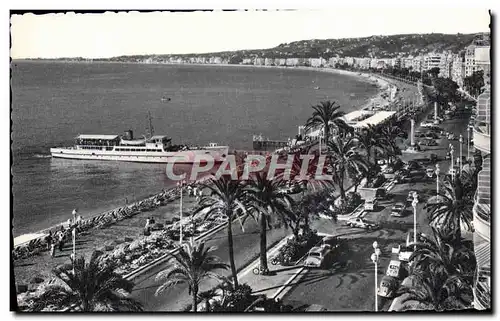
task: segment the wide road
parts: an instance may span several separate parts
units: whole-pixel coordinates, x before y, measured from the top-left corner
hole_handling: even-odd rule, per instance
[[[365,216],[366,220],[380,223],[381,227],[378,231],[369,232],[361,229],[343,226],[341,222],[333,226],[331,222],[326,220],[319,220],[314,222],[315,227],[322,232],[340,236],[349,239],[347,249],[343,254],[336,258],[334,263],[324,269],[311,269],[297,282],[295,286],[283,299],[285,303],[290,304],[298,309],[307,305],[316,304],[323,305],[328,311],[374,311],[375,301],[375,269],[370,257],[373,251],[372,242],[377,241],[382,252],[378,272],[378,283],[385,273],[391,256],[391,248],[406,242],[407,235],[410,234],[410,241],[413,240],[413,227],[414,217],[411,202],[406,202],[409,191],[417,190],[422,200],[417,206],[417,231],[431,236],[431,231],[424,206],[426,200],[436,194],[436,179],[425,179],[408,183],[395,185],[390,192],[386,201],[379,203],[379,207]],[[440,160],[441,178],[450,166],[450,160],[444,160],[449,143],[453,144],[456,152],[454,157],[458,157],[459,146],[458,141],[449,141],[445,139],[438,140],[439,146],[429,147],[424,152],[416,154],[404,154],[403,159],[419,158],[432,153],[437,154]],[[446,121],[439,126],[444,129],[457,135],[462,134],[466,143],[466,130],[469,116],[461,117]],[[390,215],[392,207],[395,202],[406,203],[405,217],[394,217]],[[378,301],[379,309],[387,311],[392,301],[379,297]],[[465,157],[468,149],[465,142],[463,149]]]

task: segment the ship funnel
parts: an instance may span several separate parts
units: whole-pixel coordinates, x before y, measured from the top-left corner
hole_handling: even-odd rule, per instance
[[[126,131],[125,132],[125,138],[128,140],[133,140],[134,136],[133,138],[133,132],[132,130],[128,130]]]

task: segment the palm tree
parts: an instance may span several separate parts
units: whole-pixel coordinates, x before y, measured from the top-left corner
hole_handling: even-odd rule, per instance
[[[227,233],[229,257],[233,281],[233,285],[236,289],[238,286],[237,273],[234,258],[233,234],[232,227],[232,223],[235,218],[238,219],[243,227],[239,212],[246,213],[246,198],[245,184],[243,181],[233,180],[229,177],[223,176],[216,180],[212,179],[207,183],[202,185],[211,191],[211,193],[202,196],[199,201],[199,205],[195,212],[198,213],[208,209],[208,211],[204,217],[225,215],[227,218]]]
[[[374,126],[372,124],[368,124],[368,126],[359,132],[356,136],[357,140],[366,152],[367,157],[368,161],[371,161],[372,151],[373,149],[375,152],[384,152],[384,145],[385,140],[381,134],[380,130],[379,130]]]
[[[285,181],[279,178],[268,179],[265,172],[258,172],[249,183],[247,188],[249,200],[253,209],[258,213],[260,224],[260,264],[263,271],[268,271],[267,256],[267,226],[273,215],[278,217],[280,221],[285,223],[285,227],[287,227],[288,216],[294,215],[291,211],[291,207],[294,202],[291,196],[283,192],[287,185]]]
[[[343,129],[347,128],[347,126],[341,118],[345,113],[339,110],[340,106],[336,102],[328,101],[324,101],[319,104],[315,106],[311,106],[314,110],[312,115],[306,122],[305,128],[306,132],[311,129],[324,128],[325,145],[329,142],[330,134],[330,126],[332,125],[338,129],[344,128]]]
[[[455,233],[445,234],[433,227],[432,228],[434,239],[422,235],[422,241],[415,243],[416,250],[409,259],[413,271],[418,270],[430,271],[444,275],[460,275],[471,284],[475,270],[476,264],[475,256],[471,246],[467,247],[467,242],[461,238],[457,239]]]
[[[71,306],[84,312],[97,311],[143,311],[142,307],[140,303],[132,299],[128,296],[134,285],[131,281],[126,280],[114,272],[117,266],[113,261],[103,261],[102,252],[94,251],[88,264],[83,256],[76,260],[73,265],[67,264],[52,270],[60,284],[50,284],[36,301],[33,310],[40,311],[51,305],[58,307]]]
[[[472,209],[474,202],[469,193],[464,193],[464,189],[458,177],[453,183],[450,179],[445,179],[443,186],[440,189],[438,196],[430,199],[425,206],[429,217],[429,221],[447,232],[452,231],[456,233],[456,239],[460,239],[461,233],[461,223],[464,223],[469,230],[472,230]]]
[[[401,155],[401,151],[396,141],[399,138],[406,138],[407,134],[395,123],[391,122],[384,126],[380,130],[380,137],[382,140],[381,144],[384,146],[383,150],[388,158],[389,159],[397,155]]]
[[[431,310],[438,311],[470,308],[471,302],[473,297],[472,292],[472,287],[465,282],[460,275],[446,276],[442,275],[420,270],[416,270],[410,277],[412,281],[412,285],[402,285],[399,289],[397,295],[407,294],[402,298],[403,310],[408,309],[407,301],[417,301],[419,309]]]
[[[205,243],[196,243],[192,241],[180,248],[177,255],[169,254],[170,258],[169,262],[173,263],[171,267],[158,273],[156,280],[166,280],[156,291],[155,295],[161,294],[165,290],[178,284],[188,284],[189,294],[192,295],[193,305],[193,311],[197,313],[198,297],[200,283],[209,278],[220,280],[224,280],[224,278],[213,271],[220,269],[227,269],[228,265],[221,262],[217,256],[210,255],[215,249],[215,247],[205,247]]]
[[[345,203],[346,197],[344,183],[345,179],[347,176],[349,168],[352,167],[351,171],[354,169],[361,173],[364,170],[368,170],[368,166],[366,160],[358,153],[357,149],[358,143],[356,138],[352,137],[344,137],[338,136],[331,140],[328,145],[329,149],[329,161],[328,166],[332,167],[332,172],[333,180],[339,188],[341,200]]]

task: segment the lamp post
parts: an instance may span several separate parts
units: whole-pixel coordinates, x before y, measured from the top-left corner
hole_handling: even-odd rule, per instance
[[[75,209],[73,209],[72,213],[73,217],[73,221],[72,223],[73,227],[72,232],[72,256],[73,270],[73,274],[75,273],[75,269],[76,251],[76,222],[77,210]]]
[[[193,195],[196,199],[198,203],[199,202],[203,194],[202,190],[195,187],[193,190]],[[191,215],[191,225],[193,228],[193,232],[191,238],[191,242],[193,242],[194,238],[194,232],[196,231],[196,227],[193,223],[194,215],[195,214]]]
[[[467,129],[467,159],[469,162],[470,154],[470,131],[471,131],[473,127],[472,126],[468,126]]]
[[[452,144],[448,145],[450,146],[451,164],[451,170],[452,182],[454,179],[454,154],[453,156],[454,152],[454,148]]]
[[[177,182],[177,185],[180,189],[180,219],[179,224],[180,228],[179,241],[180,245],[182,245],[183,237],[183,228],[182,224],[183,214],[183,188],[186,183],[185,180],[181,180],[183,181]]]
[[[460,153],[459,164],[459,168],[461,174],[462,171],[463,164],[462,157],[462,152],[463,140],[463,136],[464,135],[460,134],[459,139],[459,143],[460,143],[459,147],[460,147],[459,149]]]
[[[436,191],[437,191],[436,193],[438,196],[439,192],[439,180],[440,168],[439,164],[436,164],[436,171],[435,169],[436,175]]]
[[[418,197],[416,192],[413,196],[414,198],[412,202],[412,205],[414,213],[414,244],[417,242],[417,223],[416,225],[417,219],[417,211]],[[414,250],[415,252],[416,250],[416,245],[414,245]]]
[[[371,260],[374,262],[375,266],[375,312],[378,312],[378,297],[377,293],[378,285],[378,264],[379,258],[381,254],[381,251],[378,246],[378,242],[376,240],[373,244],[374,252],[371,256]]]

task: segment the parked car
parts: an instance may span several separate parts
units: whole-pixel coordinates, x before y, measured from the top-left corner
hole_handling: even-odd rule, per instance
[[[418,142],[419,145],[430,146],[436,146],[439,144],[433,139],[423,139]]]
[[[427,167],[426,172],[427,177],[432,178],[435,176],[435,170],[432,168],[428,168]]]
[[[330,255],[332,249],[330,245],[328,244],[323,244],[320,246],[311,248],[309,252],[305,262],[304,265],[308,267],[316,267],[318,268],[323,266],[327,257]]]
[[[429,160],[432,162],[436,162],[438,160],[438,156],[437,154],[433,154],[433,153],[429,155]]]
[[[396,248],[392,248],[392,253],[397,255],[398,259],[403,262],[409,262],[409,259],[413,253],[413,248],[408,246],[402,246],[400,245]]]
[[[364,204],[364,210],[367,211],[372,211],[376,208],[377,204],[377,200],[375,199],[369,199],[371,200],[366,200]]]
[[[393,207],[391,212],[391,216],[401,217],[404,216],[405,204],[401,203],[396,203]]]
[[[396,278],[400,278],[401,266],[401,261],[397,260],[391,260],[389,263],[386,273],[387,276],[395,277]]]
[[[420,126],[422,127],[426,127],[433,126],[434,124],[433,122],[429,121],[424,121],[422,122],[421,122]]]
[[[441,137],[436,133],[431,131],[427,131],[429,132],[426,132],[424,137],[426,138],[433,139],[438,139]]]
[[[388,298],[392,298],[396,295],[396,291],[398,290],[400,283],[398,279],[390,276],[385,275],[382,279],[378,288],[377,295],[383,297]]]
[[[349,219],[346,223],[348,226],[353,227],[362,228],[370,230],[378,228],[378,224],[374,223],[370,223],[361,218],[351,218],[353,219]]]
[[[456,135],[453,133],[449,133],[447,137],[448,140],[456,140],[458,139]]]

